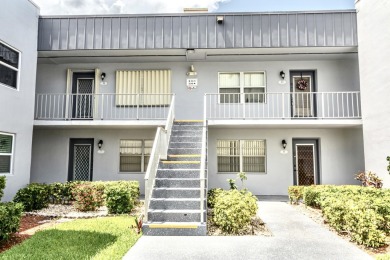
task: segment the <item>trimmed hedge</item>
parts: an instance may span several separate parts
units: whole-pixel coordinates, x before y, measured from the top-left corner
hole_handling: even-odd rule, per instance
[[[299,201],[303,199],[303,193],[305,186],[289,186],[288,188],[288,192],[290,203],[291,204],[298,204]]]
[[[256,201],[257,201],[256,197],[252,195],[252,193],[246,191],[230,190],[221,192],[216,198],[214,209],[213,219],[216,225],[217,225],[223,230],[229,233],[238,233],[240,229],[250,224],[251,219],[255,216],[258,208]]]
[[[0,203],[0,241],[8,239],[10,235],[18,230],[20,225],[20,221],[23,210],[23,204],[17,203],[7,202],[9,203]],[[0,176],[0,200],[2,196],[4,188],[5,188],[6,180],[5,176]]]
[[[224,190],[220,188],[212,188],[214,189],[210,189],[207,194],[207,203],[208,207],[213,208],[214,208],[216,200],[219,194],[223,193]]]
[[[6,181],[6,177],[4,176],[0,176],[0,202],[4,194],[5,185]]]
[[[77,210],[84,211],[94,211],[98,209],[99,207],[103,205],[104,201],[103,195],[104,189],[104,187],[100,189],[97,185],[93,185],[90,183],[83,183],[77,185],[72,189],[72,193],[75,200],[74,205]]]
[[[357,186],[322,186],[310,186],[304,188],[304,201],[307,206],[317,207],[321,209],[325,218],[332,227],[339,232],[348,232],[352,240],[359,244],[375,248],[385,245],[386,235],[390,234],[390,190],[386,189],[380,189]]]
[[[24,210],[27,211],[39,210],[48,206],[49,200],[49,192],[48,185],[44,184],[34,183],[27,185],[27,187],[20,189],[17,193],[14,198],[14,202],[22,203],[24,207]]]
[[[6,203],[0,203],[0,241],[9,239],[10,234],[14,233],[18,231],[20,225],[20,221],[23,211],[23,205],[20,203],[15,203],[10,202]]]
[[[106,205],[110,214],[120,214],[129,213],[132,209],[134,206],[134,201],[129,190],[125,185],[118,184],[114,185],[111,185],[105,188],[105,195]]]

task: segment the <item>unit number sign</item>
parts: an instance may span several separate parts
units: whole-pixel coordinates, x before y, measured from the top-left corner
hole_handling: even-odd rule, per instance
[[[196,78],[187,78],[187,87],[189,90],[196,89],[198,84],[198,79]]]

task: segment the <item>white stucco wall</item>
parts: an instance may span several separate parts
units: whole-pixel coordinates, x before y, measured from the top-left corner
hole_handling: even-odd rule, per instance
[[[364,168],[362,140],[362,132],[360,128],[354,129],[261,129],[257,128],[247,129],[239,128],[235,129],[231,128],[227,129],[209,128],[209,145],[208,156],[209,178],[209,188],[220,187],[227,188],[226,178],[235,178],[236,174],[217,174],[216,140],[221,139],[266,139],[267,145],[267,174],[248,174],[247,187],[257,195],[274,195],[287,194],[287,187],[293,184],[292,138],[318,138],[320,142],[320,152],[321,184],[351,184],[355,183],[353,175]],[[59,182],[67,181],[68,172],[69,138],[94,138],[96,144],[100,139],[104,140],[104,154],[98,154],[95,144],[93,176],[93,180],[112,180],[128,179],[140,181],[141,192],[144,193],[144,174],[137,173],[131,174],[119,173],[119,139],[154,139],[155,129],[91,129],[87,130],[75,129],[71,130],[49,129],[35,129],[34,134],[31,182]],[[286,155],[280,154],[282,138],[288,142],[287,150],[290,152]]]
[[[54,129],[35,129],[33,137],[32,163],[31,172],[31,182],[49,183],[56,182],[66,182],[68,178],[69,146],[70,138],[94,138],[95,140],[93,159],[93,180],[136,180],[140,182],[140,187],[143,192],[144,188],[144,173],[119,173],[119,145],[120,139],[131,139],[140,140],[144,139],[153,140],[156,132],[155,128],[148,129],[77,129],[68,130]],[[98,140],[103,140],[103,146],[104,154],[97,153],[98,149],[97,144]]]
[[[390,108],[389,104],[390,90],[390,83],[388,75],[390,60],[390,32],[389,28],[390,20],[389,12],[390,8],[390,2],[386,0],[361,0],[356,3],[358,24],[359,61],[362,101],[363,126],[365,158],[366,169],[377,173],[384,181],[385,187],[390,187],[390,175],[386,170],[388,163],[385,158],[390,155]]]
[[[354,54],[347,59],[333,60],[326,60],[326,54],[323,60],[304,60],[306,57],[297,57],[297,61],[264,61],[232,62],[165,62],[143,63],[101,63],[61,64],[57,65],[49,64],[39,64],[37,76],[37,93],[66,93],[66,68],[79,69],[91,69],[100,68],[102,72],[106,73],[107,86],[100,86],[100,93],[115,93],[115,70],[158,69],[172,69],[172,92],[176,94],[176,117],[179,119],[203,119],[203,101],[204,93],[218,93],[218,72],[257,71],[266,71],[267,87],[267,92],[290,92],[289,75],[289,70],[315,70],[317,78],[317,91],[359,91],[358,62]],[[191,64],[193,64],[197,72],[198,86],[196,90],[188,91],[186,85],[187,73]],[[279,73],[282,69],[286,74],[287,84],[283,85],[277,84],[280,79]]]
[[[19,68],[19,82],[17,90],[5,86],[0,84],[0,132],[3,132],[15,134],[14,145],[13,169],[12,173],[6,175],[7,181],[3,200],[7,201],[11,200],[18,189],[29,183],[30,179],[31,149],[32,140],[35,87],[37,60],[37,47],[38,19],[39,11],[37,7],[27,0],[2,0],[0,6],[0,41],[19,51],[21,56]]]
[[[216,145],[218,139],[247,139],[251,140],[256,139],[265,139],[267,148],[267,168],[265,174],[253,173],[247,173],[246,187],[256,195],[286,195],[288,186],[293,185],[293,155],[292,138],[302,138],[319,139],[320,174],[321,184],[358,184],[354,179],[356,172],[364,170],[364,157],[362,141],[362,132],[361,128],[351,129],[267,129],[256,128],[249,129],[235,128],[227,128],[221,129],[209,128],[209,147],[208,154],[209,188],[214,188],[219,187],[228,188],[228,184],[226,180],[230,178],[236,178],[236,174],[221,173],[217,173],[217,156]],[[284,138],[287,142],[287,146],[288,154],[284,155],[279,152],[282,150],[281,142]],[[240,188],[241,183],[238,179],[237,183]]]

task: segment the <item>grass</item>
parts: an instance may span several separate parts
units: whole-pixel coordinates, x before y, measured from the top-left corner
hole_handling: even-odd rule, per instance
[[[60,224],[50,229],[44,230],[37,233],[29,239],[5,252],[0,255],[0,259],[82,259],[121,259],[128,250],[133,246],[140,236],[131,227],[134,222],[134,217],[123,216],[114,217],[87,219],[82,219]]]

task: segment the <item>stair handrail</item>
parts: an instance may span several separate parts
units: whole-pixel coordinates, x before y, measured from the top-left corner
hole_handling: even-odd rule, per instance
[[[204,223],[205,221],[205,196],[206,184],[205,186],[206,180],[206,160],[207,154],[206,156],[207,150],[207,124],[205,120],[203,121],[202,134],[202,145],[201,152],[200,173],[200,204],[201,222]]]
[[[151,152],[150,158],[145,176],[145,211],[145,221],[148,221],[148,211],[153,189],[155,182],[156,175],[160,159],[167,159],[167,155],[168,147],[175,115],[174,111],[175,103],[175,97],[173,94],[165,128],[160,125],[157,129]]]

